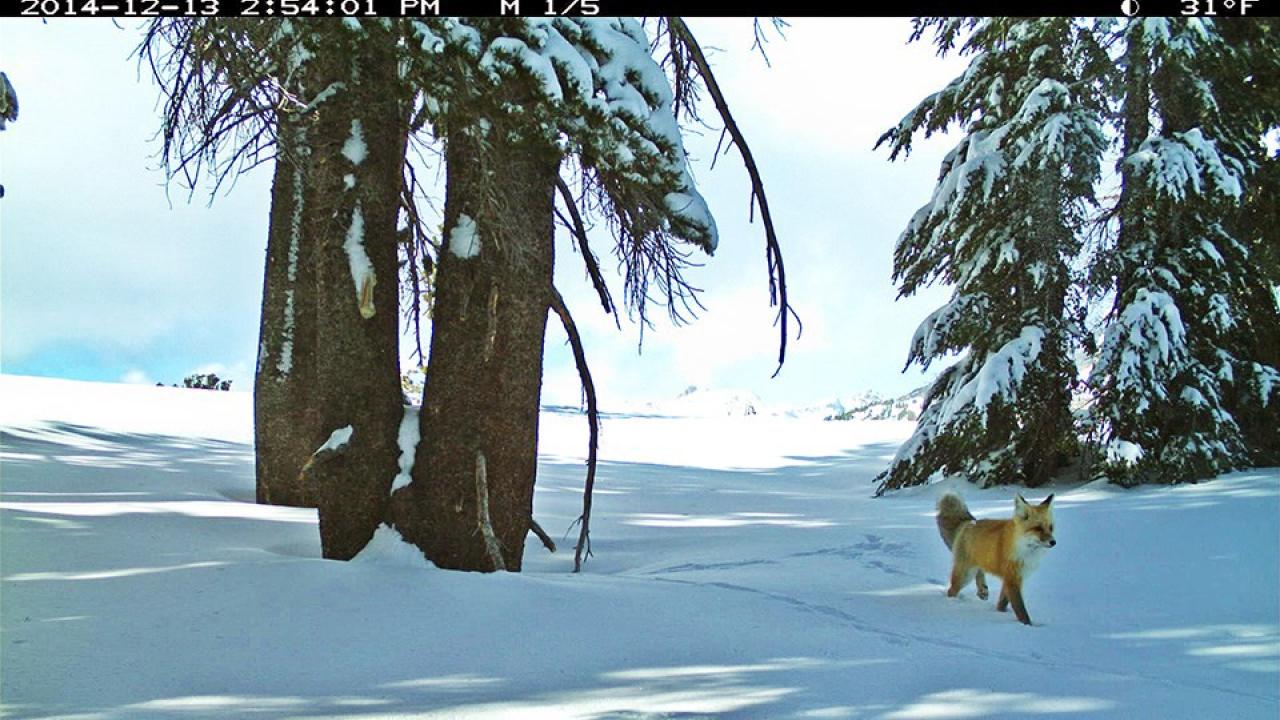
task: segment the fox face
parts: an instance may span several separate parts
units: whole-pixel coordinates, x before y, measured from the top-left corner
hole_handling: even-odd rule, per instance
[[[1014,520],[1022,540],[1029,545],[1045,548],[1055,547],[1056,543],[1054,535],[1054,521],[1051,503],[1054,496],[1051,494],[1038,505],[1031,505],[1019,494],[1015,499],[1015,509]]]

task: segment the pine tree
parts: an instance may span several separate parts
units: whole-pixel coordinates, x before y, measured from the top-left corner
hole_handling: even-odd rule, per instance
[[[1275,300],[1257,302],[1269,283],[1257,264],[1266,261],[1265,245],[1243,235],[1247,182],[1257,175],[1264,121],[1249,107],[1261,99],[1249,67],[1258,63],[1257,47],[1230,46],[1212,19],[1148,19],[1124,22],[1115,29],[1124,46],[1122,77],[1114,97],[1124,121],[1119,173],[1122,185],[1113,258],[1104,261],[1114,270],[1114,305],[1090,382],[1097,401],[1092,414],[1108,449],[1103,471],[1120,484],[1195,481],[1249,463],[1246,436],[1234,412],[1260,408],[1274,401],[1274,368],[1261,357],[1255,339],[1256,323],[1275,317]]]
[[[944,160],[933,198],[913,216],[895,249],[894,276],[903,297],[937,281],[954,285],[952,300],[924,320],[913,337],[907,363],[925,367],[956,352],[964,354],[931,385],[917,429],[882,476],[878,492],[926,482],[936,472],[966,474],[981,484],[1020,482],[1033,486],[1045,483],[1076,443],[1070,399],[1077,372],[1070,352],[1080,331],[1080,311],[1072,299],[1072,267],[1106,143],[1103,127],[1103,99],[1092,81],[1110,63],[1087,23],[1065,18],[917,21],[913,40],[932,30],[941,53],[952,51],[962,34],[969,32],[960,52],[974,54],[967,70],[940,92],[929,97],[879,140],[896,155],[910,151],[912,137],[958,125],[966,135]]]
[[[648,52],[648,36],[638,22],[629,19],[443,19],[414,22],[415,43],[427,51],[411,60],[408,76],[425,93],[424,107],[435,133],[444,139],[447,170],[444,247],[437,265],[431,348],[412,483],[394,492],[389,523],[441,567],[478,570],[519,570],[531,525],[545,322],[551,306],[555,199],[561,163],[576,162],[596,201],[611,213],[629,274],[629,295],[643,305],[651,278],[673,296],[680,291],[678,242],[684,241],[710,253],[717,242],[715,224],[690,177],[666,77]]]
[[[263,315],[258,410],[259,434],[280,432],[288,442],[269,436],[259,445],[260,499],[278,503],[283,493],[266,475],[302,478],[285,489],[318,506],[324,556],[348,559],[360,550],[384,521],[441,567],[474,570],[519,569],[532,519],[543,338],[549,308],[565,323],[584,382],[592,428],[579,557],[586,546],[595,441],[594,393],[572,317],[552,283],[555,198],[562,198],[584,260],[606,311],[617,312],[587,242],[583,214],[606,216],[623,266],[627,308],[640,313],[655,299],[676,316],[695,299],[682,274],[691,252],[714,253],[718,239],[714,221],[690,174],[677,117],[691,114],[698,80],[709,90],[753,177],[753,196],[766,225],[770,288],[780,310],[783,358],[789,309],[780,252],[756,168],[691,33],[677,18],[663,20],[674,87],[650,52],[650,38],[640,22],[624,18],[432,18],[401,21],[288,22],[272,25],[213,19],[156,21],[143,48],[166,92],[165,159],[191,182],[207,169],[220,181],[277,154]],[[398,215],[411,224],[407,234],[422,238],[423,224],[412,202],[414,182],[404,167],[407,135],[416,131],[443,141],[447,173],[443,236],[434,245],[432,344],[421,417],[400,405],[396,328]],[[578,171],[578,195],[559,174],[566,167]],[[310,392],[289,394],[303,376],[311,379]]]
[[[1262,139],[1280,128],[1280,22],[1268,18],[1220,23],[1217,27],[1224,41],[1225,57],[1210,68],[1218,91],[1216,95],[1222,117],[1229,119],[1230,134],[1224,139],[1246,163],[1245,193],[1239,213],[1227,220],[1232,233],[1247,251],[1237,255],[1238,274],[1232,278],[1232,293],[1241,312],[1233,328],[1234,381],[1228,391],[1228,403],[1244,437],[1252,466],[1280,465],[1280,424],[1274,421],[1280,409],[1280,298],[1280,242],[1276,242],[1280,219],[1280,149],[1270,150]]]

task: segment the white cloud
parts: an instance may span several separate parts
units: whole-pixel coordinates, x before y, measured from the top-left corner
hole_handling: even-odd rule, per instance
[[[5,22],[5,69],[22,99],[22,117],[0,135],[6,186],[4,243],[0,245],[3,303],[3,353],[6,364],[33,367],[49,352],[80,358],[81,367],[60,366],[83,376],[93,376],[91,363],[117,363],[166,378],[192,354],[237,363],[237,356],[253,358],[266,231],[270,169],[260,169],[207,208],[207,189],[199,190],[192,199],[175,183],[170,204],[157,163],[158,93],[129,57],[139,39],[133,24],[123,31],[107,22]]]
[[[793,18],[783,40],[770,31],[767,35],[773,39],[765,46],[769,62],[750,49],[754,38],[750,19],[716,19],[691,22],[703,45],[724,50],[711,55],[714,70],[749,140],[761,137],[785,140],[797,153],[848,156],[870,153],[879,136],[898,121],[928,93],[935,91],[962,71],[968,62],[954,57],[939,59],[929,42],[907,43],[911,24],[899,18]]]
[[[155,381],[143,370],[134,368],[128,371],[120,377],[119,382],[125,384],[150,385],[156,385]]]
[[[753,391],[769,402],[808,402],[870,388],[892,393],[918,384],[920,377],[898,374],[915,324],[941,301],[945,289],[897,303],[890,275],[893,244],[911,212],[929,197],[947,137],[922,142],[909,161],[890,164],[885,153],[870,150],[880,133],[963,68],[962,60],[939,61],[928,44],[905,45],[910,25],[904,20],[844,19],[796,20],[784,39],[768,44],[771,68],[752,50],[750,20],[714,19],[691,22],[706,48],[724,48],[712,57],[719,80],[756,155],[779,230],[793,303],[804,319],[804,336],[789,343],[787,365],[774,381],[778,336],[768,298],[762,226],[748,217],[749,186],[735,150],[708,167],[719,134],[708,132],[688,139],[700,188],[716,214],[722,241],[715,257],[692,256],[706,266],[689,271],[709,310],[687,327],[671,327],[662,308],[652,307],[642,355],[638,353],[639,327],[624,320],[621,333],[604,313],[565,238],[558,243],[556,280],[581,329],[603,406],[667,398],[693,383]],[[172,207],[166,202],[151,136],[159,124],[154,88],[139,83],[129,54],[138,40],[136,32],[117,30],[107,22],[5,23],[5,68],[23,98],[23,118],[0,136],[5,162],[5,241],[0,247],[4,361],[35,362],[52,348],[75,346],[71,355],[92,364],[99,355],[115,362],[104,377],[118,377],[127,370],[177,383],[187,368],[219,368],[241,391],[252,388],[271,170],[265,165],[207,208],[202,190],[191,205],[175,186]],[[575,405],[581,390],[557,317],[549,319],[544,399]],[[619,303],[623,291],[609,239],[593,235],[593,246]],[[86,124],[83,108],[111,108]]]

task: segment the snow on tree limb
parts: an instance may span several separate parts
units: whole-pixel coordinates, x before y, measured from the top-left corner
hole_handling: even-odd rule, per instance
[[[0,130],[4,130],[7,123],[16,121],[18,117],[19,107],[17,95],[6,73],[0,72]]]
[[[451,107],[481,102],[488,88],[513,80],[525,81],[539,96],[539,103],[494,108],[500,112],[531,117],[527,127],[541,128],[542,140],[575,155],[613,206],[620,229],[627,235],[671,234],[712,253],[718,241],[715,223],[688,170],[688,163],[672,107],[672,92],[661,69],[648,53],[646,32],[630,18],[533,18],[508,20],[450,18],[415,22],[412,27],[422,43],[446,61],[424,59],[416,68],[437,120],[442,122]]]
[[[1176,132],[1169,138],[1157,137],[1148,139],[1135,154],[1124,160],[1134,171],[1147,179],[1155,193],[1174,201],[1182,201],[1193,195],[1219,194],[1230,200],[1239,200],[1242,194],[1241,176],[1242,168],[1238,160],[1220,155],[1216,143],[1206,139],[1200,127],[1184,132]],[[1213,187],[1206,187],[1205,180],[1211,183]]]
[[[1100,376],[1108,375],[1119,392],[1140,390],[1163,398],[1168,396],[1166,383],[1186,353],[1186,330],[1176,303],[1168,293],[1141,287],[1108,328],[1094,372]],[[1146,412],[1148,400],[1137,399],[1136,412]]]

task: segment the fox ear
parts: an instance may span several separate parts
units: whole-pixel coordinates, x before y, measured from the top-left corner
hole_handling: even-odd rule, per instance
[[[1024,519],[1028,516],[1029,507],[1027,501],[1023,498],[1021,494],[1015,495],[1015,514],[1017,518]]]
[[[1049,506],[1054,497],[1054,494],[1050,494],[1041,504],[1043,506]]]

